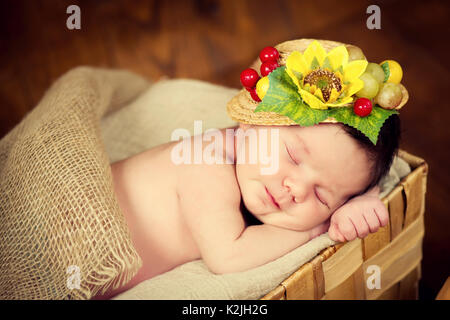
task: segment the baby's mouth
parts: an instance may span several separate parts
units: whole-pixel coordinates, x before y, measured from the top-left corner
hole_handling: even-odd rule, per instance
[[[265,188],[266,192],[269,198],[273,205],[279,209],[280,209],[280,207],[278,203],[277,203],[275,199],[272,195],[267,188],[266,186]]]

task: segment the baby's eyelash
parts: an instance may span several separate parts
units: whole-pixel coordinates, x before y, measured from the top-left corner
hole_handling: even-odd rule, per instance
[[[298,165],[298,163],[292,155],[289,150],[289,149],[285,143],[285,147],[288,154],[292,161],[297,165]]]
[[[329,208],[328,204],[326,202],[322,201],[318,194],[316,190],[314,190],[316,196],[319,201],[320,202],[324,205]]]

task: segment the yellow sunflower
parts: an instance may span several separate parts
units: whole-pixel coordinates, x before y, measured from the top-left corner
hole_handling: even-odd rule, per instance
[[[347,105],[353,101],[353,95],[358,91],[363,88],[364,82],[359,78],[366,68],[367,64],[367,60],[357,60],[348,62],[348,50],[343,46],[339,46],[331,50],[327,53],[320,43],[315,40],[307,48],[303,54],[297,51],[292,52],[286,60],[286,71],[298,88],[298,91],[304,102],[314,109],[326,109],[329,107],[337,107]]]

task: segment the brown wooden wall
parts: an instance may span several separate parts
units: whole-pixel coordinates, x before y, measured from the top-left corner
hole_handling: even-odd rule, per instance
[[[245,0],[176,0],[134,1],[116,0],[1,0],[0,6],[0,137],[12,129],[39,100],[49,85],[63,73],[78,65],[88,65],[129,69],[156,81],[160,76],[193,78],[233,87],[239,87],[239,73],[257,57],[261,48],[287,40],[305,37],[335,40],[355,44],[363,49],[369,61],[378,62],[389,58],[399,61],[404,69],[403,84],[409,89],[410,101],[401,113],[403,139],[402,148],[427,160],[430,168],[425,218],[425,233],[420,297],[434,298],[447,277],[450,269],[450,222],[449,197],[450,185],[449,116],[450,100],[448,44],[450,6],[448,1],[410,1],[406,0],[386,1],[283,0],[277,1]],[[66,25],[66,7],[75,3],[81,7],[81,30],[67,30]],[[381,7],[381,30],[369,30],[366,26],[366,7],[375,3]]]

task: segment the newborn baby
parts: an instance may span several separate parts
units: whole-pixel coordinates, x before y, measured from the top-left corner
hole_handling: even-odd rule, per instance
[[[179,142],[175,141],[154,148],[111,165],[116,195],[127,222],[135,248],[142,259],[143,265],[136,276],[126,285],[96,298],[107,298],[126,290],[145,280],[170,270],[181,264],[201,258],[212,272],[218,274],[243,271],[272,261],[327,231],[332,239],[338,241],[349,241],[375,231],[388,223],[388,212],[378,196],[378,182],[389,168],[398,143],[398,137],[392,134],[399,122],[396,115],[387,120],[380,133],[378,147],[368,144],[355,129],[339,124],[325,123],[309,127],[291,126],[267,126],[241,125],[232,129],[236,135],[226,134],[226,129],[221,130],[223,152],[216,155],[222,157],[218,163],[176,164],[173,160],[173,149]],[[257,152],[256,147],[249,142],[251,131],[259,137],[263,129],[267,131],[265,137],[271,137],[271,130],[277,130],[278,143],[274,144],[267,138],[267,150],[278,157],[278,170],[271,174],[262,174],[262,161],[235,163],[241,155],[247,160],[252,152]],[[253,218],[257,223],[251,223],[246,214]],[[192,136],[190,145],[193,151],[194,140]]]

